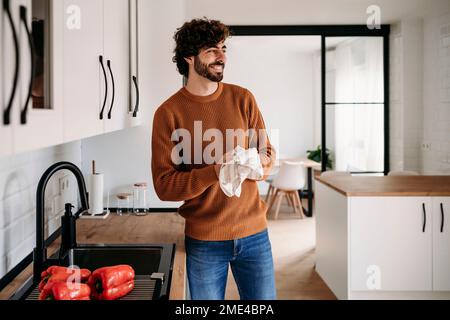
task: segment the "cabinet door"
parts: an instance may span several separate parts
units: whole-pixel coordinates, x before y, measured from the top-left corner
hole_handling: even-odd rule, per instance
[[[432,198],[433,206],[433,289],[436,291],[450,291],[450,197],[444,197],[442,198]]]
[[[19,7],[17,2],[13,0],[2,1],[0,20],[0,101],[1,105],[0,126],[0,156],[5,156],[13,154],[13,125],[12,121],[14,116],[14,112],[18,109],[18,82],[14,85],[15,74],[19,71],[20,64],[16,60],[16,49],[19,54],[20,50],[18,43],[16,47],[14,39],[18,41],[19,11]],[[4,113],[8,108],[10,111],[9,115],[10,120],[9,124],[4,123]],[[13,90],[15,92],[14,99],[10,105]]]
[[[104,55],[107,62],[107,70],[109,81],[109,93],[104,115],[105,132],[110,132],[123,129],[127,127],[127,121],[131,116],[129,113],[129,101],[130,89],[129,85],[130,73],[130,34],[129,11],[129,0],[109,0],[105,3],[104,24]]]
[[[101,94],[100,84],[105,80],[99,59],[103,54],[103,0],[66,0],[62,1],[54,1],[54,5],[59,7],[60,3],[64,4],[62,10],[55,10],[65,16],[63,24],[56,27],[64,30],[62,46],[63,58],[62,69],[58,76],[63,85],[61,93],[64,110],[64,141],[68,142],[103,133],[103,122],[100,118],[101,105],[103,101]],[[107,67],[104,60],[105,72]]]
[[[351,288],[355,291],[368,291],[372,290],[389,291],[432,291],[432,213],[431,198],[423,197],[351,197],[350,210],[351,218],[350,222],[351,282]]]
[[[54,30],[53,39],[59,39],[60,29],[52,30],[51,15],[51,0],[17,0],[24,10],[20,20],[19,35],[21,63],[20,68],[20,87],[18,99],[19,107],[14,113],[14,151],[18,153],[59,144],[63,142],[62,104],[56,105],[52,99],[52,88],[52,80],[51,70],[55,69],[51,64],[53,57],[59,57],[57,52],[52,52],[51,39],[50,35]],[[33,41],[34,57],[31,50],[30,41]],[[32,72],[32,59],[34,59],[34,78]]]

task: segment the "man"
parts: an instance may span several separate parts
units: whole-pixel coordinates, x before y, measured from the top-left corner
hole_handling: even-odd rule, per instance
[[[237,145],[246,149],[257,148],[266,179],[269,174],[275,158],[275,152],[269,142],[263,119],[253,96],[248,90],[234,85],[222,83],[224,71],[227,59],[225,41],[230,35],[229,29],[219,21],[204,19],[196,19],[184,24],[175,34],[176,47],[173,61],[177,64],[178,70],[187,80],[187,84],[159,107],[155,114],[152,141],[152,169],[155,191],[162,201],[185,201],[178,213],[186,219],[185,236],[188,280],[191,298],[195,300],[224,300],[228,271],[230,265],[239,290],[240,298],[246,300],[267,300],[276,298],[272,252],[267,230],[266,205],[259,195],[257,181],[247,179],[243,183],[240,197],[227,197],[221,189],[218,179],[222,164],[231,160],[232,152]],[[259,135],[253,134],[243,137],[238,134],[230,137],[230,132],[241,132],[259,131]],[[206,143],[212,140],[211,132],[221,133],[214,135],[214,155],[207,153],[212,150]],[[180,142],[181,135],[184,147],[181,151],[175,142]]]

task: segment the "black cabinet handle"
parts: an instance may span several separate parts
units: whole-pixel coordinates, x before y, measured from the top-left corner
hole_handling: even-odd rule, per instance
[[[30,79],[29,83],[27,96],[26,101],[23,108],[21,112],[21,124],[23,125],[27,124],[27,116],[29,104],[31,97],[33,84],[33,80],[35,71],[35,53],[32,35],[28,26],[27,17],[27,8],[24,6],[20,6],[20,14],[21,20],[25,28],[29,45],[30,50],[31,64]]]
[[[423,230],[422,230],[424,234],[426,230],[426,224],[427,220],[426,209],[424,202],[423,205]]]
[[[103,120],[104,116],[103,116],[107,100],[108,92],[108,84],[106,72],[103,61],[103,56],[99,56],[99,60],[101,65],[104,77],[105,83],[105,94],[104,99],[103,106],[100,113],[100,120]]]
[[[12,89],[6,108],[4,111],[3,118],[4,125],[11,125],[11,117],[10,117],[14,99],[17,91],[18,80],[19,74],[20,58],[18,37],[16,28],[15,28],[10,9],[10,0],[3,0],[3,8],[6,13],[12,32],[15,50],[15,70]]]
[[[441,212],[441,227],[440,232],[443,233],[444,231],[445,216],[444,211],[443,203],[440,204]]]
[[[136,118],[139,111],[139,102],[140,96],[139,87],[138,85],[136,76],[133,76],[132,78],[135,86],[136,92],[136,102],[133,114],[133,117]]]
[[[115,98],[115,82],[113,73],[111,67],[111,61],[109,60],[107,60],[107,65],[111,76],[112,82],[112,100],[109,112],[108,113],[108,119],[111,119],[112,117],[112,112],[114,104]]]

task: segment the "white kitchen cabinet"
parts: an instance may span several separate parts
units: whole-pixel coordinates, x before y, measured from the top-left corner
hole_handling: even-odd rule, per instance
[[[109,93],[104,112],[104,132],[107,133],[123,129],[140,125],[141,121],[139,109],[139,91],[137,75],[138,71],[137,24],[138,5],[137,0],[110,0],[105,7],[104,34],[104,55],[107,60],[107,68]],[[112,91],[113,87],[113,78],[114,80],[114,96]]]
[[[351,283],[352,290],[359,291],[375,290],[386,291],[427,291],[432,290],[432,214],[431,197],[355,197],[350,199],[350,224],[351,268],[352,272]]]
[[[129,111],[129,107],[130,87],[129,83],[130,75],[130,52],[129,48],[130,40],[130,29],[129,0],[109,0],[105,3],[104,12],[104,55],[107,60],[107,70],[110,94],[108,96],[104,112],[104,132],[106,133],[122,129],[127,127],[127,121],[130,116]]]
[[[439,177],[424,176],[415,178],[395,177],[354,177],[317,180],[316,189],[316,271],[339,299],[450,299],[450,231],[448,227],[450,204],[450,181],[447,176]]]
[[[51,29],[51,26],[62,20],[61,15],[52,14],[52,2],[48,0],[14,0],[21,5],[23,11],[20,17],[20,23],[18,27],[20,50],[20,62],[18,105],[14,113],[14,152],[19,153],[63,143],[63,108],[61,103],[56,103],[53,94],[60,91],[60,84],[54,78],[52,71],[59,70],[61,53],[60,48],[52,45],[52,41],[57,43],[62,37],[62,30],[57,28]],[[37,58],[36,51],[44,53],[45,64],[41,66],[35,65],[34,69],[42,72],[43,88],[45,98],[41,106],[34,106],[31,89],[33,85],[32,70],[32,57],[30,41],[34,42],[35,61],[43,61]],[[31,33],[33,29],[31,20],[42,22],[44,28],[43,41],[38,44],[38,40],[32,38]],[[52,31],[52,39],[49,38]]]
[[[74,1],[64,1],[63,11],[67,14],[64,23],[63,48],[63,67],[59,76],[64,84],[63,90],[64,122],[64,138],[65,142],[123,129],[137,124],[131,120],[130,103],[131,60],[130,53],[130,0],[76,0]]]
[[[137,102],[136,89],[133,76],[137,75],[137,0],[32,0],[3,0],[0,18],[0,69],[0,100],[1,104],[0,141],[0,157],[77,140],[134,126],[140,125],[140,117],[133,117],[134,106]],[[36,30],[43,25],[42,42],[38,42]],[[43,21],[38,27],[34,24]],[[101,112],[104,104],[103,118]],[[34,48],[34,60],[32,54]]]
[[[104,0],[65,0],[53,2],[55,8],[54,13],[62,14],[65,18],[54,29],[64,29],[61,43],[55,43],[56,46],[62,46],[62,67],[56,77],[62,84],[62,90],[56,94],[61,96],[60,100],[64,109],[63,115],[64,131],[64,143],[103,133],[103,122],[100,118],[101,104],[101,83],[104,79],[102,64],[106,74],[106,62],[103,56],[103,22]],[[104,61],[99,61],[101,56]]]
[[[32,54],[32,47],[36,53],[37,44],[33,36],[32,22],[38,17],[43,19],[46,28],[42,38],[46,45],[45,49],[46,59],[45,77],[48,81],[47,87],[51,87],[52,76],[50,64],[55,64],[47,58],[52,56],[57,60],[58,52],[51,52],[52,48],[49,37],[51,20],[50,16],[51,4],[50,0],[10,0],[3,2],[1,17],[1,77],[2,86],[0,95],[2,107],[2,120],[0,128],[0,155],[4,156],[32,150],[62,143],[62,106],[54,107],[58,105],[52,101],[50,91],[45,93],[46,101],[45,106],[35,108],[33,104],[32,91],[34,81],[32,69],[32,60],[37,61],[36,56]],[[57,30],[52,38],[56,39],[60,36]],[[58,90],[56,83],[54,90]],[[6,116],[5,110],[9,110]]]
[[[445,197],[432,197],[433,213],[433,289],[436,291],[450,291],[450,215],[450,199]]]

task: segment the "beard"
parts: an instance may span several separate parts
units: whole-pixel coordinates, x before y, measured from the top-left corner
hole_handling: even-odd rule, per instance
[[[195,70],[199,75],[208,79],[211,81],[216,82],[220,82],[222,81],[224,76],[223,71],[223,70],[219,72],[218,71],[210,70],[212,66],[221,66],[225,69],[225,64],[221,62],[217,62],[209,65],[201,62],[199,57],[195,57],[194,60],[194,66]]]

